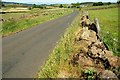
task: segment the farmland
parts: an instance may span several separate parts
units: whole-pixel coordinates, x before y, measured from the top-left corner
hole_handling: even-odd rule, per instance
[[[97,18],[99,19],[99,23],[101,28],[101,35],[103,38],[103,39],[108,46],[110,50],[114,52],[114,54],[118,55],[116,54],[120,53],[119,49],[118,40],[118,8],[110,8],[112,9],[97,10],[91,10],[89,11],[90,19],[94,20],[92,19]]]
[[[1,14],[0,15],[2,15],[3,21],[2,20],[3,25],[2,23],[3,29],[3,36],[6,36],[20,31],[31,27],[37,25],[46,21],[52,20],[61,16],[66,15],[72,12],[72,10],[70,9],[58,9],[60,8],[56,9],[40,9],[36,8],[31,10],[29,10],[26,8],[10,8],[6,9],[3,9],[4,12],[8,12],[9,13]]]
[[[43,65],[41,70],[38,72],[37,77],[40,78],[56,78],[60,77],[67,78],[79,78],[82,73],[81,72],[83,69],[84,71],[85,66],[82,66],[87,64],[87,60],[85,63],[84,59],[80,58],[78,58],[82,60],[82,61],[74,63],[76,62],[74,61],[78,59],[77,57],[76,59],[77,55],[77,50],[78,50],[81,48],[77,46],[79,46],[86,45],[83,43],[77,43],[75,44],[80,44],[76,46],[74,43],[75,35],[76,31],[82,30],[82,27],[80,25],[80,16],[79,14],[73,22],[71,26],[69,27],[64,35],[58,43],[51,54],[50,54],[48,59],[44,65]],[[112,54],[119,56],[119,52],[120,53],[118,49],[119,49],[118,40],[118,12],[117,8],[112,8],[108,9],[92,10],[89,11],[89,15],[92,22],[94,18],[98,18],[101,30],[101,34],[100,35],[102,36],[103,40],[107,45],[109,47],[110,51],[113,51],[113,54],[109,53],[109,55],[114,55]],[[88,66],[88,71],[86,68],[85,73],[89,73],[91,75],[97,70],[92,67]],[[73,64],[77,64],[76,66],[71,66],[69,62],[71,58],[70,55],[74,55],[73,58]],[[88,60],[88,65],[91,64]],[[82,47],[83,50],[85,46]],[[87,76],[90,77],[91,79],[91,76]],[[80,54],[79,51],[78,54]],[[98,71],[100,70],[98,69],[97,69]],[[83,63],[81,62],[83,61]]]
[[[118,6],[115,4],[110,4],[112,5],[108,5],[98,6],[94,6],[84,7],[81,9],[86,10],[93,10],[102,9],[115,8]]]

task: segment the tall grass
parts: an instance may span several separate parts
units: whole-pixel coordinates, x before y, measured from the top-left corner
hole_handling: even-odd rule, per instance
[[[71,25],[66,31],[63,37],[61,37],[61,39],[56,46],[53,51],[49,56],[48,59],[45,64],[42,68],[38,73],[38,78],[57,78],[57,77],[59,73],[59,69],[60,71],[61,66],[64,66],[67,59],[69,59],[70,52],[71,54],[74,50],[73,46],[73,42],[75,37],[74,35],[75,31],[79,28],[80,24],[79,23],[80,19],[79,16],[77,16]]]

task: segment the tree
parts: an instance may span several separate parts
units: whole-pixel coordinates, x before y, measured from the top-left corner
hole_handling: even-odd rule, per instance
[[[78,2],[76,3],[71,3],[73,9],[74,8],[79,8],[80,7],[80,3]]]
[[[5,4],[2,4],[2,7],[5,7]]]
[[[35,4],[33,4],[32,7],[35,8],[38,6]]]
[[[67,7],[70,8],[70,6]]]
[[[98,6],[98,4],[97,3],[93,3],[93,6]]]
[[[28,7],[28,10],[31,10],[32,8],[33,7]]]
[[[110,5],[111,3],[112,2],[108,2],[107,5]]]
[[[60,4],[59,8],[63,8],[63,6],[64,5]]]
[[[101,2],[97,2],[99,3],[93,3],[93,6],[100,6],[105,5]]]
[[[99,7],[100,6],[105,5],[101,2],[98,2]]]
[[[116,2],[118,3],[116,4],[120,4],[120,0]]]
[[[1,0],[0,3],[0,7],[5,7],[5,5]]]
[[[33,8],[40,8],[41,9],[46,8],[44,5],[44,7],[40,5],[33,4],[32,7]]]

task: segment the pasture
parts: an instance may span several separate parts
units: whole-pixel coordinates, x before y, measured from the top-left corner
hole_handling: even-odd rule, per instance
[[[97,18],[98,18],[101,29],[101,35],[104,41],[108,46],[111,51],[113,51],[114,54],[117,55],[120,53],[118,42],[118,31],[119,33],[118,28],[118,8],[112,8],[108,9],[96,10],[89,10],[90,19],[94,20],[92,19]]]
[[[44,22],[47,21],[57,18],[61,16],[66,15],[72,12],[72,10],[70,9],[64,9],[66,8],[62,9],[58,8],[54,9],[41,9],[35,8],[31,10],[29,10],[26,8],[14,8],[16,9],[12,8],[8,9],[10,8],[6,9],[6,11],[4,8],[4,12],[8,12],[4,14],[0,14],[2,16],[2,20],[1,18],[2,23],[3,31],[2,29],[3,36],[6,36],[20,31],[34,26]]]
[[[98,10],[102,9],[115,8],[118,6],[115,4],[110,4],[112,5],[108,5],[98,6],[92,6],[84,7],[81,9],[86,10],[95,10],[100,9]]]

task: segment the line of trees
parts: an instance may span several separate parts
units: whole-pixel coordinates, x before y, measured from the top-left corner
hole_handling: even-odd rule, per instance
[[[71,5],[66,7],[67,8],[80,8],[80,3],[78,2],[76,3],[71,3]],[[61,5],[60,3],[59,8],[64,8],[65,6],[64,7],[62,3]]]
[[[120,4],[120,0],[116,2],[118,3],[116,4]]]
[[[43,6],[34,4],[33,3],[32,8],[39,8],[43,9],[47,7],[45,6]]]
[[[94,5],[92,6],[99,6],[106,5],[110,5],[114,3],[109,2],[105,3],[101,2],[96,2],[92,4]],[[120,4],[120,1],[117,1],[117,4]]]
[[[72,6],[70,7],[75,8],[80,8],[80,3],[78,2],[76,3],[71,3]]]
[[[102,2],[97,2],[92,4],[94,5],[92,6],[101,6],[105,4]]]
[[[3,7],[5,7],[5,3],[4,5],[3,2],[0,1],[0,9]]]
[[[59,8],[63,8],[64,7],[61,3],[59,7]]]

